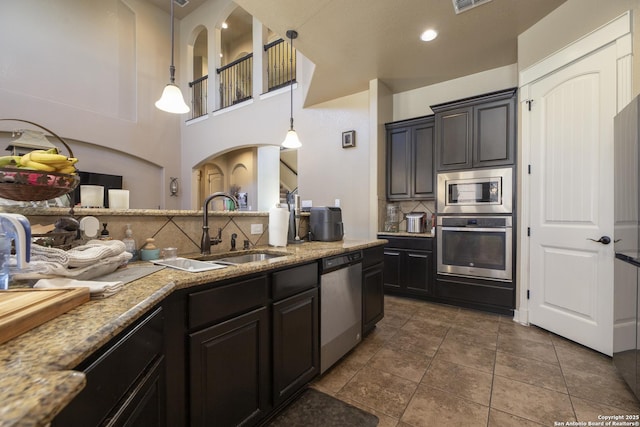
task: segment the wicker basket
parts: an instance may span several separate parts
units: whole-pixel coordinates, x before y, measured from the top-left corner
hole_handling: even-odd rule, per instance
[[[16,201],[41,201],[53,199],[69,193],[77,187],[80,181],[79,176],[75,174],[63,174],[55,172],[48,172],[8,167],[2,167],[0,170],[0,197]],[[28,123],[37,127],[51,134],[61,142],[69,153],[69,157],[73,157],[73,153],[71,149],[63,139],[50,130],[33,122],[20,119],[0,119],[0,121],[14,121]]]

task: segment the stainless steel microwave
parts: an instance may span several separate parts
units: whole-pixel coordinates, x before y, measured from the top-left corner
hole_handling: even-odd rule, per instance
[[[511,168],[500,168],[496,169],[483,169],[442,173],[438,174],[438,185],[437,214],[476,213],[512,213],[512,191],[513,185]]]

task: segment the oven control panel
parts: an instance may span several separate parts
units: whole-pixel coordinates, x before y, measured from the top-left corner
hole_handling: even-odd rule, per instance
[[[445,216],[437,217],[438,225],[445,227],[467,227],[490,228],[503,228],[512,226],[512,216],[501,216],[497,217],[491,216],[477,216],[473,217],[451,216],[452,217]]]

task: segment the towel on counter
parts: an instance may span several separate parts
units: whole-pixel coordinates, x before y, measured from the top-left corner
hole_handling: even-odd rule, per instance
[[[131,253],[125,251],[115,256],[97,260],[91,264],[80,268],[71,268],[55,262],[45,261],[32,261],[28,263],[21,269],[17,269],[17,264],[12,258],[10,261],[10,274],[13,279],[18,280],[27,280],[60,277],[72,278],[78,280],[89,280],[112,272],[122,265],[126,264],[132,257]]]
[[[91,299],[100,299],[108,297],[116,293],[122,289],[123,285],[122,281],[107,282],[93,281],[87,281],[64,278],[52,278],[50,279],[40,279],[35,283],[34,288],[38,289],[55,288],[69,288],[88,287],[90,291],[90,295]]]
[[[67,267],[69,263],[69,256],[67,252],[61,249],[49,247],[42,246],[35,243],[31,245],[30,261],[44,261],[57,263],[65,267]]]
[[[65,267],[79,268],[89,266],[102,259],[116,256],[126,251],[126,246],[121,240],[109,240],[105,241],[97,240],[91,240],[83,245],[72,248],[67,251],[61,249],[42,246],[34,243],[31,247],[31,260],[36,261],[44,261],[59,264]]]
[[[104,241],[98,240],[90,240],[85,244],[68,250],[69,262],[68,267],[79,268],[93,265],[97,261],[116,256],[126,251],[126,247],[123,241],[117,240],[108,240]]]

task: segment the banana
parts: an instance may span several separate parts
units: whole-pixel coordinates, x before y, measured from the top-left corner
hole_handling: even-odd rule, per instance
[[[69,165],[68,167],[62,168],[57,169],[56,172],[66,174],[74,174],[76,173],[76,169],[73,165]]]
[[[21,156],[14,156],[8,155],[10,156],[0,156],[0,167],[14,165],[19,165],[20,163]]]
[[[30,153],[30,159],[33,161],[46,164],[67,162],[67,156],[59,154],[55,154],[49,153],[43,150],[35,150]]]
[[[59,154],[56,148],[46,150],[36,150],[29,152],[22,156],[0,156],[0,167],[12,165],[20,168],[48,172],[56,172],[66,174],[76,174],[77,171],[74,165],[78,162],[77,158],[67,156]]]
[[[32,160],[24,161],[24,155],[20,163],[28,167],[30,167],[39,170],[49,172],[55,172],[56,168],[52,166],[42,163],[36,162]]]

